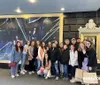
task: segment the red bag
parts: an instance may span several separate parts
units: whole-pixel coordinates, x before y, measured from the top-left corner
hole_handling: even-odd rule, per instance
[[[16,66],[16,62],[12,62],[8,64],[9,67],[13,67]]]

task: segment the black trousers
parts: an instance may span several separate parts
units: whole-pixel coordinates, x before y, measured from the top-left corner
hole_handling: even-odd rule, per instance
[[[70,66],[70,70],[71,78],[74,77],[75,77],[76,68],[78,68],[78,66]]]
[[[51,62],[51,74],[54,75],[55,75],[55,68],[53,62]]]
[[[33,59],[29,61],[29,63],[28,70],[31,71],[36,71],[36,58],[33,58]]]

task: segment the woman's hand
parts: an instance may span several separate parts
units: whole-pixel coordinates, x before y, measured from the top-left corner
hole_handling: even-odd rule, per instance
[[[89,67],[89,71],[93,70],[92,69],[92,67]]]
[[[86,50],[83,50],[83,54],[86,54]]]

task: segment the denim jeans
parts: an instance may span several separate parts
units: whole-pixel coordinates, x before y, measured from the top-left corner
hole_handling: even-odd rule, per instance
[[[19,62],[17,62],[16,65],[17,66],[11,67],[11,75],[16,75],[18,71],[18,68]]]
[[[62,72],[64,77],[68,77],[68,65],[65,65],[61,64],[61,74]]]
[[[52,63],[54,64],[55,74],[56,77],[59,77],[59,67],[58,69],[59,64],[57,60],[56,62]]]
[[[39,70],[41,66],[41,60],[39,59],[37,59],[37,70]]]
[[[21,60],[21,70],[25,68],[25,63],[27,59],[27,54],[24,54],[24,52]]]

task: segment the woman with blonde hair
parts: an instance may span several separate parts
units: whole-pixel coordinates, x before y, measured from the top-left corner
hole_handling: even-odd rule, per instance
[[[86,51],[86,47],[84,43],[82,41],[79,45],[78,54],[78,58],[79,68],[81,68],[83,70],[88,71],[88,65],[87,67],[88,61],[88,57]]]

